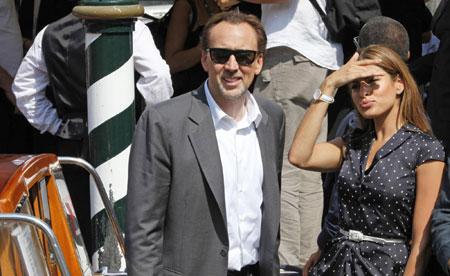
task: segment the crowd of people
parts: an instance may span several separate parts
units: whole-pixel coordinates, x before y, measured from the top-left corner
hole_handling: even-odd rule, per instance
[[[126,218],[126,259],[128,275],[278,275],[281,267],[296,269],[305,275],[450,275],[450,175],[447,170],[450,141],[450,27],[450,1],[442,0],[433,15],[422,0],[379,1],[381,15],[365,21],[356,39],[339,43],[331,40],[320,15],[309,0],[175,0],[171,16],[164,49],[157,49],[149,29],[138,19],[133,32],[133,61],[138,77],[135,85],[146,108],[140,111],[130,155]],[[88,159],[85,45],[82,21],[69,13],[77,1],[64,1],[52,16],[40,15],[36,7],[26,7],[31,1],[3,0],[0,5],[0,42],[7,47],[0,49],[0,98],[3,133],[0,142],[1,153],[30,153],[49,152]],[[64,170],[84,239],[89,247],[91,235],[88,176],[80,170],[70,168]],[[42,10],[49,5],[51,0],[40,0]],[[434,47],[423,46],[433,39]],[[318,0],[323,8],[328,1]]]

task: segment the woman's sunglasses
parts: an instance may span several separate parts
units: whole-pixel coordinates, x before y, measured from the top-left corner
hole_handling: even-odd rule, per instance
[[[251,65],[254,61],[256,57],[259,52],[258,51],[250,50],[234,50],[222,48],[210,48],[206,50],[206,51],[210,53],[211,60],[215,63],[220,64],[226,64],[229,59],[231,55],[233,55],[239,65],[243,65],[246,66]]]

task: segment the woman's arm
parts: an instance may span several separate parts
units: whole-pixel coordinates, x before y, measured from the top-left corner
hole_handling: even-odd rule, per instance
[[[329,104],[321,101],[316,101],[311,104],[308,110],[298,128],[289,152],[289,159],[290,163],[300,168],[305,169],[325,172],[337,170],[341,164],[343,153],[343,141],[340,137],[328,142],[324,143],[315,144],[320,130],[320,127],[327,111]],[[322,84],[321,89],[322,93],[328,95],[332,95],[335,89],[324,89]]]
[[[192,12],[190,4],[185,0],[178,0],[174,5],[169,24],[166,38],[165,49],[165,59],[170,68],[171,73],[174,73],[188,69],[200,62],[202,49],[199,45],[189,49],[184,49],[185,42],[187,38],[190,23],[189,20],[189,16]]]
[[[339,137],[331,141],[324,143],[315,144],[319,133],[320,127],[326,113],[329,104],[322,101],[316,101],[311,104],[297,130],[296,134],[289,152],[289,161],[296,166],[305,169],[325,172],[337,170],[342,162],[343,152],[343,140]],[[357,53],[343,66],[325,79],[320,88],[322,93],[329,96],[333,96],[334,91],[340,87],[345,85],[354,80],[371,76],[375,76],[385,74],[380,68],[374,65],[379,64],[379,60],[358,60],[359,55]]]
[[[411,252],[406,266],[404,276],[420,275],[424,275],[425,269],[431,252],[430,233],[430,219],[439,191],[444,168],[444,162],[440,161],[429,161],[419,166],[416,170],[416,198],[413,219],[412,242]]]

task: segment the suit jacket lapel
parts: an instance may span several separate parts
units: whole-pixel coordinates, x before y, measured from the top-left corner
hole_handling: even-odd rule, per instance
[[[274,145],[268,141],[269,138],[267,134],[268,132],[267,127],[268,116],[264,109],[259,105],[260,110],[262,117],[260,123],[256,129],[256,132],[260,149],[261,153],[261,157],[263,164],[264,177],[263,184],[263,192],[267,181],[266,181],[268,174],[269,176],[271,175],[267,170],[269,166],[267,157],[269,153],[267,148],[265,147],[268,145]]]
[[[256,134],[258,138],[259,147],[261,151],[261,157],[263,164],[264,177],[262,186],[263,194],[262,219],[261,224],[261,231],[260,246],[259,250],[260,254],[260,261],[268,260],[267,258],[273,258],[273,256],[266,253],[272,251],[277,245],[273,242],[277,240],[277,237],[279,228],[280,208],[280,189],[278,177],[277,161],[277,156],[273,156],[277,151],[272,148],[278,144],[276,140],[279,134],[279,133],[274,134],[273,126],[270,125],[269,118],[266,112],[262,106],[258,101],[258,97],[255,97],[262,115],[261,121],[256,130]]]
[[[188,136],[202,171],[220,210],[223,218],[224,225],[226,226],[226,214],[224,190],[223,174],[219,151],[212,118],[205,94],[203,85],[197,90],[192,93],[192,106],[189,118],[191,122],[190,132]]]
[[[274,151],[270,148],[277,144],[273,140],[275,136],[271,132],[271,130],[268,124],[268,116],[264,109],[259,105],[262,116],[261,121],[256,130],[262,158],[264,175],[262,188],[263,190],[262,230],[261,243],[265,242],[266,235],[273,235],[277,233],[278,225],[274,221],[277,217],[278,208],[276,208],[279,197],[280,189],[278,184],[276,162],[274,162],[276,156],[272,156]],[[274,240],[274,236],[267,239],[270,240]],[[274,207],[269,205],[274,204]]]

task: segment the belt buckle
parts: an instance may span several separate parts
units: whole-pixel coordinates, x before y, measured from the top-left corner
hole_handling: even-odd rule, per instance
[[[350,240],[357,241],[362,241],[364,236],[362,232],[355,230],[349,230],[349,234],[348,237]]]

